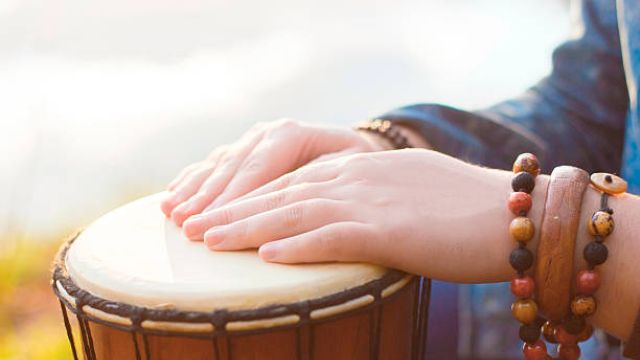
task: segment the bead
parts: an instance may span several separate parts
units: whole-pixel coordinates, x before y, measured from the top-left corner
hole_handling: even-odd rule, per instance
[[[567,360],[577,360],[580,358],[580,354],[581,352],[579,346],[576,344],[561,344],[558,348],[558,355],[560,359]]]
[[[526,360],[545,360],[547,355],[546,344],[542,340],[538,340],[533,344],[529,344],[525,343],[523,346],[523,353]]]
[[[576,336],[583,330],[586,325],[585,319],[581,316],[577,316],[571,313],[563,322],[562,326],[568,333]]]
[[[543,326],[542,329],[542,333],[546,341],[550,343],[557,343],[557,341],[555,335],[557,326],[548,320]]]
[[[598,273],[594,271],[590,270],[582,270],[577,273],[576,279],[576,288],[579,293],[583,295],[591,295],[597,291],[601,283],[600,277]]]
[[[530,193],[532,192],[535,186],[535,178],[529,172],[523,171],[516,174],[512,180],[512,183],[511,183],[513,191],[517,192],[521,192]]]
[[[574,315],[581,316],[589,316],[596,312],[597,304],[594,298],[590,296],[578,296],[574,298],[571,304],[571,310]]]
[[[596,266],[601,264],[605,262],[608,256],[608,249],[604,244],[596,242],[591,242],[584,247],[583,255],[584,259],[592,266]]]
[[[627,189],[627,182],[621,178],[615,175],[606,173],[593,173],[590,178],[591,183],[599,190],[608,194],[613,195],[624,193]]]
[[[565,326],[558,326],[556,330],[555,337],[559,344],[575,344],[577,341],[577,336],[568,332],[564,327]]]
[[[598,235],[603,237],[607,236],[613,232],[615,224],[613,218],[611,214],[605,211],[596,211],[592,216],[587,225],[588,230],[590,234],[594,236]]]
[[[583,342],[587,340],[592,336],[594,329],[592,325],[590,324],[585,324],[585,326],[581,332],[577,335],[577,338],[578,342]]]
[[[535,288],[535,284],[534,279],[530,276],[524,276],[522,277],[518,277],[513,279],[510,284],[510,289],[514,296],[521,298],[530,298],[533,294]]]
[[[546,319],[541,316],[538,316],[535,321],[534,323],[540,328],[542,328],[542,327],[546,321]]]
[[[519,321],[524,324],[529,324],[533,323],[536,319],[537,315],[537,305],[534,300],[528,299],[519,299],[512,303],[511,309],[514,317]]]
[[[520,272],[524,272],[532,266],[533,262],[533,255],[529,249],[525,248],[516,248],[511,252],[510,256],[509,261],[511,265],[516,271]]]
[[[512,192],[509,197],[507,204],[509,209],[513,214],[522,216],[526,214],[530,210],[532,206],[532,197],[528,193],[522,192]]]
[[[530,324],[524,324],[520,326],[519,332],[519,336],[522,341],[526,343],[533,344],[540,338],[541,331],[539,326],[534,323]]]
[[[515,241],[522,242],[526,242],[530,241],[533,237],[535,232],[534,224],[529,218],[522,216],[518,216],[512,220],[509,227],[509,231],[512,237]]]
[[[534,176],[538,175],[540,171],[539,162],[536,156],[530,153],[521,153],[516,159],[513,165],[512,169],[514,173],[518,173],[524,171],[529,173]]]

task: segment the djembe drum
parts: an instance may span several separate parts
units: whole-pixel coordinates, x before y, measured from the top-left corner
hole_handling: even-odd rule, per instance
[[[53,275],[53,289],[59,299],[74,358],[84,355],[86,359],[412,359],[423,359],[426,330],[429,282],[418,277],[373,265],[357,263],[337,263],[286,265],[262,262],[255,251],[225,252],[210,251],[200,242],[189,241],[172,222],[167,221],[159,209],[160,194],[140,199],[106,214],[65,245],[58,254]],[[79,331],[74,332],[72,323],[77,321]]]

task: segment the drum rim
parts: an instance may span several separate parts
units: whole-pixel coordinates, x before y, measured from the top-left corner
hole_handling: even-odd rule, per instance
[[[70,311],[104,325],[129,331],[136,330],[163,335],[179,334],[184,335],[186,331],[143,329],[142,322],[146,320],[158,322],[197,324],[212,324],[212,329],[204,333],[241,333],[254,332],[259,329],[232,331],[226,329],[226,325],[232,322],[245,322],[275,319],[291,315],[297,315],[298,319],[292,323],[281,325],[268,326],[268,329],[284,328],[309,323],[315,323],[335,318],[346,313],[351,313],[350,309],[340,311],[319,320],[311,318],[310,313],[315,310],[326,309],[368,296],[374,298],[362,308],[368,308],[388,299],[387,295],[383,295],[383,290],[401,284],[388,295],[389,299],[417,277],[391,268],[380,278],[331,294],[307,300],[283,304],[275,304],[252,309],[234,310],[218,309],[209,312],[190,310],[168,309],[156,309],[102,298],[79,287],[71,278],[66,268],[66,254],[70,247],[80,234],[80,230],[63,244],[55,257],[52,279],[53,292]],[[131,320],[131,325],[124,325],[87,314],[83,309],[85,306],[118,317]],[[59,286],[73,299],[73,303],[61,293]]]

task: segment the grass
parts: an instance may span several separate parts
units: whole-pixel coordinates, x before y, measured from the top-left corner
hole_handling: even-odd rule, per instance
[[[50,266],[60,242],[44,241],[37,241],[18,236],[0,238],[0,309],[0,360],[45,360],[70,359],[71,355],[58,302],[50,287]]]

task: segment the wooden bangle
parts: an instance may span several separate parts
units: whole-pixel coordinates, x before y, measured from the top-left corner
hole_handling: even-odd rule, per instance
[[[550,179],[540,232],[540,238],[537,252],[534,276],[536,284],[536,298],[541,311],[549,320],[559,322],[567,315],[570,308],[574,256],[576,237],[580,216],[583,194],[589,182],[589,174],[583,170],[568,166],[561,166],[554,169]]]

